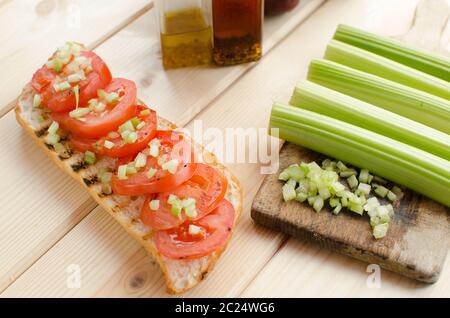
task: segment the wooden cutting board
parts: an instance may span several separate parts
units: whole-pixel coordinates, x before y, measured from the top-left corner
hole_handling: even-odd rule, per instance
[[[296,237],[313,241],[344,254],[369,263],[377,264],[384,268],[420,281],[431,283],[437,282],[450,246],[450,209],[411,191],[406,191],[399,205],[395,207],[396,212],[386,237],[377,241],[373,238],[368,216],[359,216],[354,213],[343,210],[337,217],[327,208],[317,213],[305,203],[292,202],[284,203],[281,194],[282,182],[278,181],[278,173],[266,177],[253,202],[252,209],[252,218],[258,223],[279,230]],[[445,0],[422,0],[417,6],[415,18],[410,31],[398,38],[441,53],[448,54],[441,40],[450,13],[450,9]],[[325,159],[320,154],[286,143],[282,148],[280,154],[280,170],[294,163],[306,162]]]
[[[263,182],[253,202],[252,209],[252,218],[258,223],[284,232],[299,238],[317,242],[323,246],[352,257],[373,264],[377,264],[384,268],[420,281],[431,283],[437,281],[445,261],[450,244],[450,209],[439,204],[414,192],[407,190],[399,205],[395,207],[396,214],[390,224],[390,228],[385,238],[377,240],[373,238],[368,215],[361,216],[343,209],[338,216],[332,214],[329,207],[323,209],[320,213],[316,213],[307,203],[291,202],[284,202],[281,194],[283,182],[278,180],[278,175],[281,170],[294,163],[315,161],[320,162],[325,159],[322,155],[286,142],[280,152],[280,169],[277,174],[268,175]]]

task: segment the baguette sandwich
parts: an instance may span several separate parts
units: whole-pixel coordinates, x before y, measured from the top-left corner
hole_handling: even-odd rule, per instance
[[[26,85],[18,99],[15,110],[17,120],[43,150],[61,169],[84,185],[94,199],[133,237],[154,257],[164,274],[169,293],[175,294],[184,292],[198,284],[213,267],[228,243],[231,233],[242,210],[242,192],[239,182],[226,167],[219,163],[214,155],[179,132],[174,124],[160,117],[137,100],[134,83],[123,79],[113,79],[106,65],[99,57],[80,44],[71,42],[56,51],[44,66],[34,74],[32,81]],[[186,156],[186,145],[190,145],[189,156]]]

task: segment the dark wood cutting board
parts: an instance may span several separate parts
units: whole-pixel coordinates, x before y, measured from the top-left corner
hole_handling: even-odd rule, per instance
[[[396,213],[385,238],[377,240],[373,238],[368,215],[361,216],[343,209],[339,215],[334,215],[328,207],[317,213],[306,203],[292,202],[284,202],[281,194],[283,182],[278,180],[278,175],[281,170],[294,163],[317,161],[324,159],[322,155],[286,142],[280,152],[280,169],[277,174],[268,175],[263,182],[253,202],[252,209],[252,218],[259,224],[279,230],[299,238],[317,242],[322,245],[338,252],[369,263],[378,264],[384,268],[423,282],[431,283],[437,281],[441,272],[450,244],[450,209],[407,189],[405,195],[395,209]]]

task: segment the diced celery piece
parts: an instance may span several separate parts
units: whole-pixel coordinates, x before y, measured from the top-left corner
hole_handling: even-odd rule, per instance
[[[120,180],[124,180],[128,179],[127,174],[127,170],[128,166],[126,164],[124,165],[120,165],[118,168],[118,179]]]
[[[333,214],[338,215],[342,208],[342,205],[341,204],[337,204],[333,210]]]
[[[379,196],[383,198],[388,194],[389,190],[385,187],[381,185],[377,185],[375,189],[375,193]]]
[[[309,196],[305,193],[299,192],[297,192],[295,200],[300,202],[304,202],[308,197]]]
[[[160,206],[160,201],[158,200],[151,200],[149,204],[149,208],[154,211],[158,210]]]
[[[285,184],[282,189],[282,193],[284,201],[286,202],[295,199],[297,194],[294,187],[293,186],[289,184]]]
[[[133,131],[135,130],[134,126],[130,120],[127,121],[123,124],[121,126],[120,125],[118,130],[121,134],[122,133],[125,131]]]
[[[368,195],[369,195],[371,190],[371,186],[368,184],[364,183],[360,183],[358,186],[358,190],[362,193],[367,196]]]
[[[105,140],[104,145],[104,147],[108,149],[112,149],[113,148],[115,144],[112,142],[108,140]]]
[[[374,226],[373,231],[373,236],[377,239],[379,239],[385,237],[387,233],[388,227],[389,229],[389,224],[387,223],[382,223],[384,224],[379,224]]]
[[[335,207],[338,205],[340,205],[340,199],[338,198],[331,198],[329,201],[330,206],[334,208]]]
[[[90,151],[86,151],[84,155],[84,162],[87,164],[91,165],[95,163],[96,161],[96,157],[95,153],[94,153]]]
[[[42,105],[41,104],[42,100],[41,95],[37,94],[35,94],[33,98],[33,107],[38,108]]]
[[[317,213],[320,212],[324,205],[324,201],[320,196],[318,197],[317,197],[313,204],[313,208]]]
[[[59,124],[56,122],[54,120],[48,129],[48,133],[51,134],[55,134],[57,133],[59,128]]]
[[[355,176],[356,175],[353,175],[348,178],[347,177],[347,182],[350,188],[354,189],[355,188],[358,186],[358,181]]]
[[[364,183],[368,183],[369,170],[365,169],[361,169],[359,176],[359,182]]]
[[[58,134],[54,134],[50,133],[45,137],[45,140],[46,144],[53,145],[59,142],[60,140],[60,136]]]
[[[396,193],[395,195],[392,191],[388,191],[387,196],[388,199],[392,202],[396,200],[397,198]]]
[[[158,169],[150,168],[146,173],[146,177],[150,179],[156,174],[157,170]]]
[[[331,195],[329,190],[326,188],[320,188],[319,191],[319,196],[323,199],[321,200],[325,200],[329,198],[330,198]]]

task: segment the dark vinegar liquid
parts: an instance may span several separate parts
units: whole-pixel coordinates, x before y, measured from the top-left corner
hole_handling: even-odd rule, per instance
[[[262,50],[262,31],[263,9],[263,0],[213,0],[213,13],[214,45],[213,54],[214,62],[219,65],[231,65],[255,61],[261,58]]]

